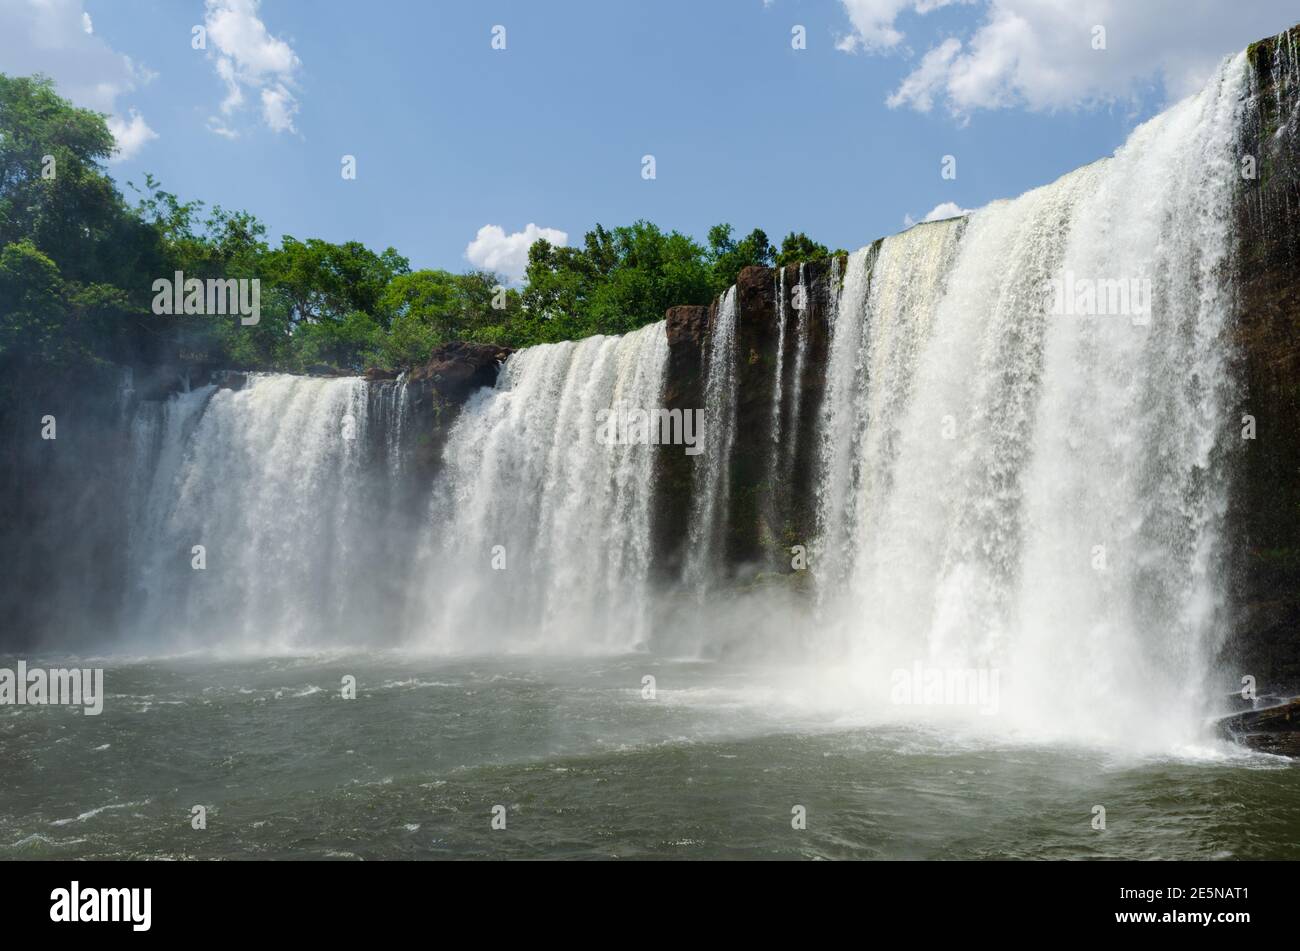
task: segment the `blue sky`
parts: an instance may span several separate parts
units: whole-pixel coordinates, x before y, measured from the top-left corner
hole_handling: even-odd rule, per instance
[[[797,229],[833,247],[855,248],[948,201],[967,209],[1024,191],[1113,151],[1137,123],[1195,87],[1219,57],[1300,20],[1300,7],[1268,0],[1245,5],[1193,0],[539,0],[454,2],[299,0],[0,0],[0,72],[48,72],[73,99],[113,115],[125,155],[110,170],[121,183],[150,171],[181,196],[253,211],[272,233],[397,247],[418,267],[468,268],[467,248],[481,227],[557,229],[575,244],[594,223],[623,224],[642,217],[702,238],[710,225],[727,220],[741,233],[760,226],[775,240]],[[493,232],[477,246],[493,261],[518,263],[525,241],[498,240]],[[206,24],[206,50],[191,48],[192,26]],[[356,156],[356,180],[339,175],[344,154]],[[956,157],[956,180],[940,177],[944,155]],[[655,156],[656,179],[642,179],[642,155]],[[806,29],[806,49],[791,48],[794,26]],[[505,26],[505,50],[491,48],[495,25]],[[1093,48],[1097,25],[1106,27],[1105,49]]]

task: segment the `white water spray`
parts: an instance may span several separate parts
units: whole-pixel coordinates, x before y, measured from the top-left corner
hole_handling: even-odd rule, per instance
[[[359,631],[369,643],[382,636],[393,604],[386,585],[405,586],[398,555],[407,542],[393,501],[396,493],[387,477],[397,459],[385,434],[399,430],[405,410],[400,391],[371,402],[371,385],[357,378],[329,379],[253,373],[241,391],[205,386],[159,403],[141,403],[133,433],[136,467],[129,559],[134,636],[178,650],[197,648],[276,650],[355,640]]]
[[[471,399],[455,425],[447,446],[445,480],[431,507],[430,541],[425,553],[426,602],[411,623],[419,642],[434,649],[460,651],[517,650],[579,651],[627,650],[643,646],[649,634],[649,585],[655,445],[601,443],[598,415],[619,405],[649,411],[660,406],[667,352],[666,330],[662,321],[621,337],[598,337],[530,348],[514,354],[504,366],[496,387]]]
[[[705,407],[704,452],[696,462],[685,574],[685,585],[703,595],[718,575],[718,564],[725,558],[731,485],[730,461],[735,434],[738,365],[737,336],[738,307],[736,287],[732,286],[719,303],[709,339],[705,368],[704,397]]]
[[[888,697],[890,672],[920,664],[940,670],[999,670],[1008,722],[1024,728],[1077,736],[1122,737],[1163,745],[1195,736],[1210,660],[1217,645],[1221,579],[1215,562],[1227,483],[1220,457],[1232,394],[1227,372],[1231,307],[1225,266],[1231,244],[1235,136],[1246,67],[1240,55],[1203,92],[1140,127],[1118,154],[1016,199],[980,209],[970,220],[921,225],[852,256],[835,326],[822,425],[819,570],[824,602],[834,599],[838,647],[847,647],[864,693]],[[1068,273],[1100,294],[1131,280],[1151,281],[1153,306],[1148,314],[1050,315],[1044,289]]]

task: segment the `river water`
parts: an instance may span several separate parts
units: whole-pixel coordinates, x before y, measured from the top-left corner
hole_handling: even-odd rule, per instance
[[[82,660],[106,667],[106,707],[97,718],[59,706],[0,708],[0,740],[7,762],[0,774],[0,858],[775,858],[804,859],[1191,858],[1300,858],[1300,771],[1288,761],[1208,740],[1156,755],[981,730],[978,718],[894,720],[821,702],[816,674],[783,668],[658,659],[642,654],[601,658],[432,658],[393,652],[225,660],[208,655],[130,661]],[[343,676],[357,677],[356,699],[342,699]],[[206,830],[191,828],[195,805],[206,808]],[[492,828],[494,806],[504,806],[505,829]],[[1105,829],[1094,829],[1096,805],[1105,808]],[[806,828],[793,828],[801,805]],[[653,700],[642,682],[654,676]]]

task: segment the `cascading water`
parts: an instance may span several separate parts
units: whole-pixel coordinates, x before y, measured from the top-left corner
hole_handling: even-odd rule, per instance
[[[133,614],[127,628],[145,643],[164,643],[170,651],[202,647],[270,650],[354,641],[360,631],[368,643],[382,637],[393,615],[394,589],[405,589],[401,556],[409,549],[391,476],[399,461],[389,436],[399,432],[406,409],[401,388],[390,386],[372,401],[372,386],[359,378],[325,379],[252,373],[241,391],[205,386],[158,403],[142,403],[134,422],[135,473],[128,550]]]
[[[326,379],[252,373],[242,391],[207,386],[140,406],[133,424],[134,478],[128,553],[132,614],[126,626],[142,644],[169,649],[277,650],[357,642],[403,644],[444,651],[633,649],[649,638],[649,579],[655,452],[647,416],[660,405],[668,340],[662,322],[621,337],[600,337],[523,350],[507,362],[496,388],[471,399],[448,438],[443,474],[430,486],[408,462],[419,433],[410,435],[408,383],[370,384],[358,378]],[[632,425],[611,429],[615,441],[601,439],[600,411]]]
[[[628,650],[644,645],[650,633],[649,577],[656,446],[644,444],[649,432],[638,416],[660,407],[668,348],[665,326],[661,321],[621,337],[598,337],[525,349],[507,360],[496,387],[472,399],[453,429],[445,452],[446,474],[431,508],[434,539],[423,552],[429,599],[412,625],[421,643],[439,650]],[[628,424],[602,432],[602,412],[610,411]]]
[[[774,376],[770,427],[773,451],[769,470],[774,474],[779,466],[782,429],[782,419],[785,359],[785,342],[787,317],[785,268],[778,268],[775,279],[775,287],[777,314],[777,351]]]
[[[952,220],[918,227],[858,251],[850,258],[832,338],[819,447],[822,461],[819,500],[820,561],[826,566],[822,587],[833,579],[841,585],[853,573],[859,537],[876,532],[869,513],[887,499],[893,476],[891,465],[900,435],[900,413],[907,404],[916,363],[947,274],[964,221]]]
[[[1141,126],[1116,156],[961,220],[919,226],[851,256],[835,325],[822,422],[818,565],[823,600],[869,694],[889,695],[891,670],[998,670],[1017,725],[1076,735],[1147,737],[1160,744],[1194,736],[1217,631],[1221,581],[1215,567],[1227,482],[1223,459],[1233,392],[1228,372],[1230,214],[1236,181],[1234,148],[1245,81],[1245,55],[1228,62],[1203,92]]]
[[[772,398],[769,424],[771,445],[768,454],[766,477],[766,517],[772,530],[779,530],[790,499],[787,459],[788,451],[782,437],[785,433],[783,416],[785,408],[784,400],[787,390],[785,378],[787,369],[786,350],[787,322],[787,287],[784,267],[778,267],[774,279],[777,319],[776,341],[777,348],[772,387]]]
[[[799,268],[799,277],[794,296],[794,307],[796,314],[796,342],[789,399],[790,406],[788,434],[784,439],[786,449],[785,468],[790,469],[798,452],[803,403],[803,384],[811,334],[810,291],[806,275],[806,264],[800,263]],[[839,283],[839,259],[835,258],[832,264],[831,287],[837,287]]]
[[[703,452],[697,461],[692,491],[692,511],[690,519],[685,577],[686,585],[701,595],[706,592],[718,574],[718,562],[725,559],[731,484],[730,462],[735,435],[738,366],[737,333],[738,308],[736,287],[732,286],[721,299],[709,337],[707,358],[705,362]]]

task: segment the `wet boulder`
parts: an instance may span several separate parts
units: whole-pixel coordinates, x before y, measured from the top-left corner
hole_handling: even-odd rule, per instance
[[[1300,757],[1300,697],[1287,699],[1267,698],[1262,705],[1224,717],[1217,722],[1218,731],[1226,738],[1255,750],[1285,756]]]

